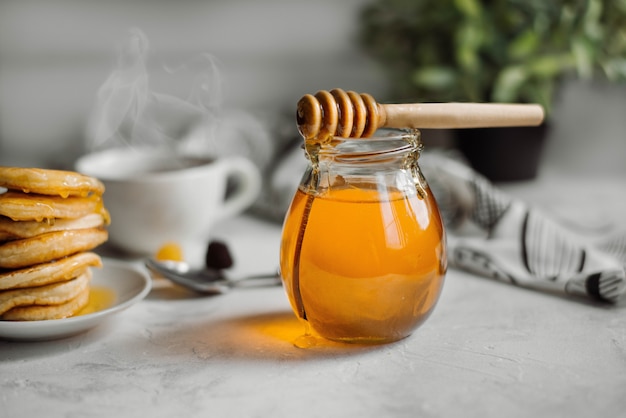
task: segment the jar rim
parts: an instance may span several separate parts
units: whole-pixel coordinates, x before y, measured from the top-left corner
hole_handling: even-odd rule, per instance
[[[409,152],[421,150],[421,138],[420,133],[417,129],[405,130],[384,128],[375,132],[373,136],[365,138],[347,138],[335,136],[329,141],[323,144],[319,150],[320,157],[328,157],[344,161],[350,161],[371,158],[375,158],[380,156],[389,157],[395,155],[402,155]]]

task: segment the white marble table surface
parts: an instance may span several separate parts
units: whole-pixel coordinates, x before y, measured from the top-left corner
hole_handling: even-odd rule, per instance
[[[215,297],[199,297],[160,281],[145,300],[87,333],[61,340],[31,343],[0,341],[0,417],[289,417],[293,416],[312,417],[617,417],[626,415],[626,303],[612,307],[583,303],[519,288],[450,269],[439,304],[430,319],[410,337],[394,344],[370,347],[332,345],[308,349],[297,348],[291,343],[302,332],[282,288],[246,289]],[[243,216],[225,223],[215,233],[230,244],[236,262],[235,273],[270,271],[277,266],[280,226]],[[511,192],[544,204],[554,184],[548,181],[540,194],[534,184],[509,187]],[[624,197],[617,206],[623,216]],[[588,193],[607,197],[596,189]],[[568,186],[577,191],[576,181]]]

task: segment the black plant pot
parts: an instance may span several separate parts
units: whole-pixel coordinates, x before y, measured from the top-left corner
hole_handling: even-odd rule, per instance
[[[456,146],[462,153],[475,170],[494,182],[506,182],[528,180],[536,177],[542,156],[548,129],[547,124],[534,127],[516,127],[494,128],[460,129],[454,132]]]

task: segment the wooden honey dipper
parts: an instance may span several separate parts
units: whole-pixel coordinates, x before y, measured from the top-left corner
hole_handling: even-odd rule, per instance
[[[297,105],[297,121],[298,129],[305,139],[322,141],[332,136],[361,138],[371,136],[378,128],[469,128],[519,126],[535,126],[542,123],[544,116],[543,108],[536,104],[465,103],[422,103],[400,104],[378,104],[370,94],[335,89],[328,91],[322,90],[313,95],[307,94],[300,99]]]

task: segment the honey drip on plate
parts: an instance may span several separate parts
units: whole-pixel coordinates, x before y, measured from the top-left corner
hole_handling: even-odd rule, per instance
[[[110,308],[114,304],[116,299],[116,295],[114,291],[106,287],[92,286],[90,290],[89,300],[88,304],[75,315],[76,316],[91,314],[97,312]]]

